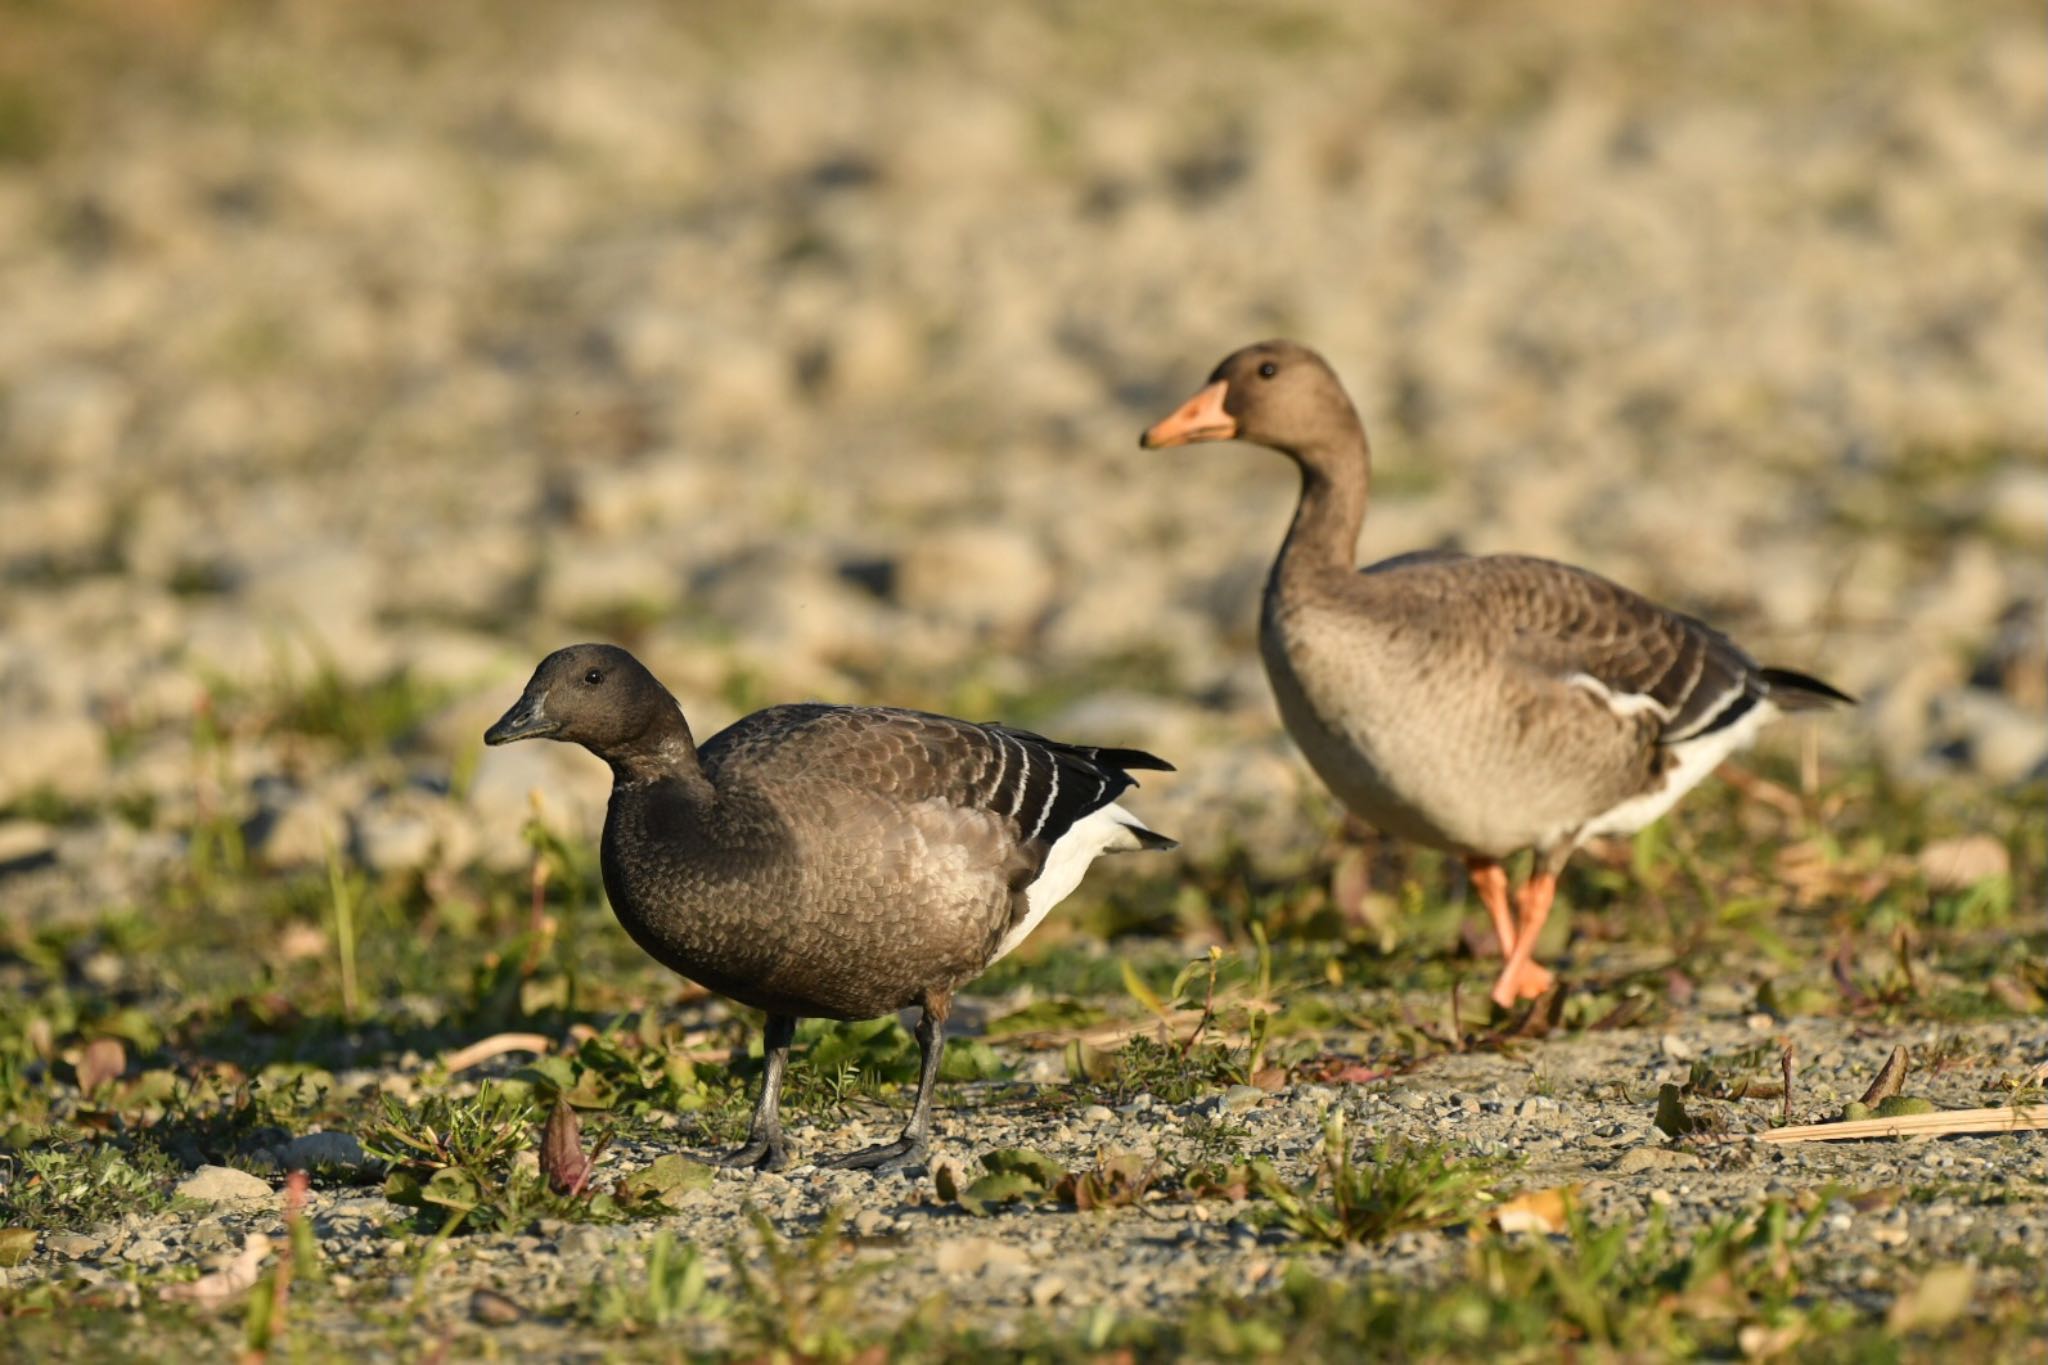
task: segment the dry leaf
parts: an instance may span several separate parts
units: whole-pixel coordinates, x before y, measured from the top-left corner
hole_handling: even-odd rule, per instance
[[[1747,1360],[1767,1360],[1784,1354],[1803,1339],[1806,1331],[1806,1319],[1795,1318],[1776,1327],[1766,1327],[1761,1324],[1749,1324],[1740,1329],[1737,1338],[1738,1346]]]
[[[241,1250],[232,1261],[222,1268],[191,1282],[164,1286],[158,1293],[161,1300],[173,1302],[189,1302],[204,1310],[216,1309],[246,1293],[258,1280],[262,1263],[271,1253],[272,1243],[266,1235],[254,1232],[245,1241]]]
[[[1902,1046],[1895,1046],[1889,1058],[1862,1097],[1860,1103],[1873,1108],[1887,1099],[1899,1094],[1908,1071],[1909,1061],[1907,1050]]]
[[[276,947],[277,954],[284,961],[291,962],[323,958],[331,949],[331,941],[327,932],[318,926],[301,922],[290,925],[280,933]]]
[[[539,1159],[540,1169],[550,1188],[557,1194],[571,1196],[583,1193],[590,1179],[591,1163],[582,1150],[579,1122],[572,1107],[564,1100],[558,1098],[545,1127]]]
[[[1945,1264],[1930,1269],[1919,1283],[1897,1296],[1887,1316],[1887,1329],[1898,1334],[1939,1330],[1963,1315],[1970,1307],[1975,1287],[1975,1271],[1967,1264]]]
[[[1569,1211],[1578,1187],[1574,1184],[1520,1193],[1494,1211],[1494,1221],[1501,1231],[1507,1233],[1533,1233],[1546,1235],[1562,1232],[1567,1224]]]
[[[2041,1012],[2044,1007],[2044,997],[2029,986],[2014,978],[2003,975],[1995,975],[1987,983],[1987,993],[2000,1004],[2018,1014],[2033,1014]]]
[[[1329,1085],[1344,1084],[1366,1084],[1388,1078],[1395,1074],[1391,1069],[1373,1067],[1363,1062],[1331,1054],[1326,1054],[1297,1068],[1297,1078],[1303,1081]],[[1255,1075],[1253,1083],[1268,1089]]]
[[[94,1039],[86,1045],[76,1068],[79,1089],[86,1094],[96,1091],[100,1085],[120,1077],[126,1070],[126,1054],[123,1044],[118,1039],[104,1037]]]

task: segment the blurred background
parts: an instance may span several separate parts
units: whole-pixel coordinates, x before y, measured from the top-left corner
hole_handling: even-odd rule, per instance
[[[136,896],[206,834],[256,870],[319,866],[333,846],[378,875],[524,865],[529,792],[561,823],[594,829],[609,776],[588,756],[541,744],[482,754],[478,738],[546,650],[585,637],[624,641],[673,685],[701,736],[757,704],[806,698],[914,704],[1159,750],[1181,765],[1135,804],[1201,856],[1229,847],[1280,866],[1321,844],[1333,814],[1279,733],[1253,643],[1259,586],[1296,496],[1283,461],[1242,447],[1141,453],[1134,440],[1238,344],[1282,333],[1322,348],[1347,382],[1374,436],[1378,474],[1363,560],[1434,544],[1562,556],[1718,622],[1768,661],[1817,671],[1867,699],[1813,732],[1829,765],[1879,764],[1887,782],[2009,792],[2043,776],[2048,744],[2043,552],[2048,543],[2048,292],[2043,283],[2048,66],[2033,5],[1847,4],[1041,3],[995,7],[904,0],[763,4],[8,2],[0,5],[0,859],[0,894],[40,916]]]

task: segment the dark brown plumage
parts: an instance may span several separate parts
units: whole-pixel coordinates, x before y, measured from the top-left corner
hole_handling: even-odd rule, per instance
[[[1584,838],[1632,832],[1656,818],[1773,715],[1851,700],[1830,685],[1789,670],[1763,667],[1719,631],[1580,568],[1532,557],[1417,551],[1356,570],[1356,547],[1368,505],[1371,452],[1355,409],[1323,357],[1293,342],[1269,340],[1232,353],[1189,401],[1140,437],[1147,448],[1239,438],[1284,452],[1301,471],[1301,493],[1294,520],[1268,579],[1261,616],[1260,647],[1284,722],[1317,773],[1352,811],[1383,832],[1463,854],[1508,958],[1493,995],[1503,1005],[1544,993],[1552,978],[1531,956],[1562,866]],[[1534,848],[1538,862],[1511,917],[1501,858]]]
[[[776,706],[745,717],[697,748],[677,701],[635,658],[617,647],[592,644],[561,649],[541,663],[521,698],[486,735],[489,744],[543,737],[581,744],[611,765],[615,778],[601,845],[607,895],[627,933],[656,960],[710,989],[767,1013],[766,1077],[749,1140],[729,1161],[775,1168],[789,1160],[779,1123],[779,1089],[797,1017],[869,1018],[917,1006],[923,1066],[912,1117],[900,1141],[833,1162],[891,1171],[917,1164],[926,1155],[930,1106],[952,994],[1027,935],[1101,852],[1174,847],[1116,804],[1136,769],[1171,770],[1143,751],[1065,745],[1024,731],[905,710],[811,704]]]

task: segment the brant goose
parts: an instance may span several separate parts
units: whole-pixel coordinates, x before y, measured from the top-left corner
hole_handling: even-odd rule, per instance
[[[677,701],[632,654],[611,645],[583,644],[556,651],[540,664],[519,700],[484,736],[489,745],[542,737],[580,744],[612,766],[614,783],[602,836],[602,874],[613,909],[633,941],[666,966],[731,999],[766,1012],[765,1075],[748,1139],[724,1163],[778,1170],[790,1161],[778,1114],[781,1083],[797,1018],[864,1019],[919,1006],[920,1080],[909,1121],[898,1141],[837,1158],[829,1165],[896,1172],[921,1164],[928,1152],[931,1102],[953,993],[1023,941],[1102,853],[1176,847],[1117,804],[1137,769],[1172,770],[1147,752],[1062,744],[1025,731],[899,709],[813,704],[774,706],[743,718],[697,747]]]

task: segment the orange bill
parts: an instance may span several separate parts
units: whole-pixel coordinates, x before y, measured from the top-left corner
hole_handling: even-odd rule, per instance
[[[1141,447],[1155,449],[1197,442],[1233,439],[1237,431],[1237,421],[1224,407],[1228,386],[1226,381],[1218,380],[1204,387],[1172,414],[1146,430],[1141,437]]]

